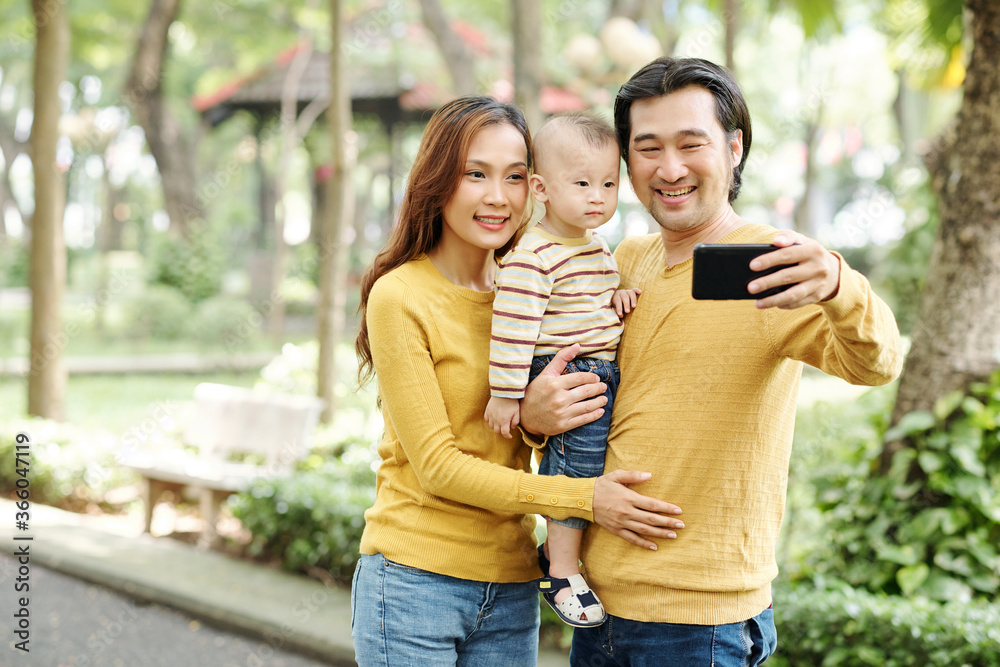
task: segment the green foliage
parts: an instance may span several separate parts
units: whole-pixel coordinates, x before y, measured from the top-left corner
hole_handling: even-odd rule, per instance
[[[344,580],[349,577],[358,558],[360,541],[364,526],[364,511],[375,502],[375,475],[372,468],[374,453],[367,446],[355,445],[349,446],[338,460],[314,454],[306,460],[301,471],[289,477],[256,480],[247,491],[231,498],[229,502],[234,514],[253,535],[249,550],[252,556],[280,557],[283,568],[307,572],[314,567],[326,570],[336,578]]]
[[[909,413],[883,435],[886,442],[906,439],[911,445],[895,455],[890,472],[884,476],[877,474],[879,452],[865,443],[852,459],[820,472],[813,478],[827,532],[825,546],[812,555],[811,570],[814,574],[834,576],[871,591],[925,596],[938,600],[947,600],[995,597],[1000,590],[1000,440],[1000,370],[988,382],[971,385],[968,393],[954,392],[941,398],[932,410]]]
[[[179,338],[185,331],[191,315],[192,307],[185,295],[177,288],[164,285],[153,285],[147,287],[143,292],[130,299],[125,306],[127,321],[127,332],[133,337],[143,339],[153,338],[163,340],[173,340]]]
[[[0,246],[0,288],[9,287],[24,287],[28,286],[29,270],[29,251],[28,247],[9,241],[6,245]]]
[[[153,246],[150,283],[169,286],[178,289],[192,302],[196,303],[220,293],[225,267],[225,256],[220,236],[207,225],[194,225],[188,238],[172,234],[163,234],[157,237]]]
[[[187,324],[187,333],[193,339],[205,345],[223,343],[227,350],[234,350],[248,346],[259,337],[263,318],[245,299],[223,296],[215,296],[207,299],[198,304],[194,315]]]
[[[880,595],[844,586],[828,590],[799,588],[788,590],[776,587],[774,597],[775,620],[779,641],[778,652],[767,662],[778,667],[809,665],[828,667],[950,667],[956,665],[983,667],[1000,667],[1000,604],[953,602],[939,603],[922,598],[916,599]]]
[[[137,481],[134,473],[116,463],[115,457],[121,445],[119,438],[104,429],[83,427],[36,418],[0,421],[0,493],[8,496],[15,492],[18,479],[15,436],[19,433],[27,433],[31,439],[27,462],[31,501],[81,510],[91,503],[102,504],[106,491]]]

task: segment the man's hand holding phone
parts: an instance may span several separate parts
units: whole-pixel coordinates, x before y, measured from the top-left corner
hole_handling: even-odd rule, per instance
[[[755,305],[761,309],[775,307],[788,310],[828,300],[837,294],[840,277],[840,262],[838,258],[814,240],[793,231],[784,231],[772,241],[779,249],[759,256],[751,261],[750,268],[755,271],[763,271],[778,265],[793,265],[771,274],[756,278],[748,284],[748,292],[756,294],[781,285],[793,285],[786,290],[756,301]]]

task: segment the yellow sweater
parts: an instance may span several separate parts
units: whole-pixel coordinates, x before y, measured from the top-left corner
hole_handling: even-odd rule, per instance
[[[381,461],[377,476],[377,500],[368,512],[360,551],[365,554],[381,553],[391,561],[463,579],[501,583],[526,581],[539,577],[532,513],[562,518],[577,516],[591,521],[594,480],[539,476],[528,473],[532,449],[517,436],[510,440],[494,433],[483,417],[489,397],[488,374],[493,292],[479,292],[454,285],[443,277],[426,257],[405,264],[377,280],[368,299],[367,322],[386,430],[378,449]]]
[[[803,362],[862,386],[888,383],[900,373],[903,358],[897,325],[889,308],[871,290],[865,278],[842,262],[839,292],[827,302],[790,311],[756,309],[752,301],[694,301],[691,296],[692,259],[667,269],[660,235],[627,238],[615,251],[623,284],[643,289],[639,304],[629,317],[618,351],[622,374],[607,451],[606,470],[627,469],[653,472],[650,481],[634,487],[639,492],[678,504],[685,527],[675,540],[659,539],[657,552],[638,548],[593,525],[585,535],[583,555],[589,581],[611,614],[639,621],[713,625],[743,621],[761,612],[771,604],[770,584],[777,574],[775,548],[784,512],[787,476],[799,380]],[[770,243],[778,230],[760,225],[745,225],[720,241],[727,243]]]

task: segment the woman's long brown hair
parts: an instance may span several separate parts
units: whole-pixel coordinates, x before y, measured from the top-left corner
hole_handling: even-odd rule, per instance
[[[530,174],[532,154],[530,135],[523,114],[516,106],[501,103],[489,96],[464,96],[447,103],[435,112],[425,129],[417,155],[410,172],[408,185],[399,212],[398,219],[385,246],[378,254],[361,279],[359,312],[361,317],[355,348],[359,362],[358,377],[360,386],[365,385],[374,376],[374,371],[366,318],[369,294],[377,279],[396,268],[431,251],[441,239],[443,227],[443,210],[457,190],[473,136],[484,127],[496,124],[510,124],[524,136]],[[502,257],[516,242],[530,214],[523,218],[518,230],[507,244],[495,252],[497,258]]]

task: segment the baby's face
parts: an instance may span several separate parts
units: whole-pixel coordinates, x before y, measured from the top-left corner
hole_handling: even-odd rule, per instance
[[[546,225],[559,236],[574,237],[583,235],[586,230],[595,229],[609,220],[616,212],[620,177],[620,158],[617,145],[611,142],[597,149],[584,140],[580,139],[572,142],[561,142],[553,147],[554,151],[546,165],[545,174],[540,174],[545,184]]]

